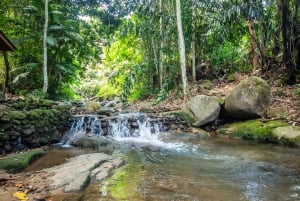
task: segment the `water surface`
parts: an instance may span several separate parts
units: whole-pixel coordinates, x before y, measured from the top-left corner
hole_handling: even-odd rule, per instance
[[[265,145],[237,140],[225,139],[227,138],[203,139],[191,134],[181,134],[177,136],[171,135],[164,137],[164,142],[158,142],[139,144],[135,144],[134,140],[128,140],[121,142],[121,148],[115,151],[114,155],[126,160],[127,164],[119,173],[115,175],[108,181],[91,185],[86,191],[82,199],[86,201],[101,200],[133,200],[140,201],[144,200],[149,201],[159,200],[166,201],[178,200],[197,201],[232,201],[236,200],[255,201],[285,201],[300,200],[300,171],[299,150],[286,148],[273,145]]]

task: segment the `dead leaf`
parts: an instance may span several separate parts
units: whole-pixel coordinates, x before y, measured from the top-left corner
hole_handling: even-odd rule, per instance
[[[17,183],[13,186],[20,188],[21,188],[25,185],[22,183]]]
[[[20,191],[16,191],[18,192],[13,193],[13,197],[14,197],[20,200],[21,201],[27,201],[28,199],[27,195],[24,193]]]

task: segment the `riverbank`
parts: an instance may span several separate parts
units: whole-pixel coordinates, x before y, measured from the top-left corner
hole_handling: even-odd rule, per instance
[[[267,81],[271,88],[271,92],[272,96],[271,104],[269,108],[262,118],[262,119],[266,120],[270,120],[279,119],[284,121],[291,125],[300,126],[300,85],[287,85],[283,86],[279,80],[273,80],[269,78]],[[249,76],[245,75],[236,75],[234,80],[232,82],[228,82],[216,80],[215,81],[203,80],[190,84],[190,97],[197,96],[195,95],[201,94],[215,97],[219,99],[224,99],[226,96],[239,82]],[[155,105],[154,106],[155,98],[148,98],[144,100],[139,100],[129,104],[131,108],[137,109],[141,109],[148,108],[157,113],[162,112],[178,110],[182,109],[184,107],[185,103],[180,90],[182,89],[178,89],[170,92],[167,99]]]

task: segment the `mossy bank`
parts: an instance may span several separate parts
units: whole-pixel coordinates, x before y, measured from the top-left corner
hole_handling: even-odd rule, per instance
[[[286,122],[279,120],[275,120],[264,122],[259,119],[253,119],[255,120],[250,120],[242,122],[237,122],[224,125],[216,131],[219,135],[228,136],[234,138],[238,138],[246,140],[252,140],[267,143],[281,144],[287,146],[295,147],[299,147],[300,143],[300,128],[298,127],[289,126]]]
[[[25,150],[29,148],[34,148],[49,144],[60,140],[63,134],[68,128],[71,105],[49,100],[30,99],[11,100],[3,101],[0,104],[0,154],[5,154],[11,152]]]

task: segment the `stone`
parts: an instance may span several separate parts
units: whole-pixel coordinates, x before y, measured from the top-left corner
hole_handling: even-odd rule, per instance
[[[300,127],[288,126],[283,126],[285,127],[280,127],[276,128],[273,130],[273,134],[279,138],[279,139],[284,138],[290,139],[294,139],[300,136]]]
[[[85,105],[86,110],[92,112],[99,110],[101,107],[99,103],[100,102],[93,101],[89,101],[91,102],[86,102]]]
[[[227,96],[225,100],[225,106],[224,106],[226,114],[230,117],[237,119],[250,119],[258,117],[263,115],[263,114],[268,108],[270,104],[271,98],[271,92],[270,87],[265,80],[258,77],[253,76],[244,80],[233,89]]]
[[[5,100],[5,96],[1,91],[0,93],[0,101],[4,101]]]
[[[199,127],[206,124],[207,123],[213,121],[218,118],[221,109],[218,101],[214,98],[209,96],[203,95],[197,95],[188,101],[185,107],[184,111],[194,116],[195,120],[195,122],[191,124],[196,127]]]
[[[7,106],[3,104],[0,104],[0,111],[2,111],[8,108],[7,107]]]
[[[21,120],[26,118],[26,114],[24,112],[18,111],[11,111],[11,113],[10,114],[12,119],[17,119]]]
[[[113,169],[117,167],[117,163],[112,156],[106,154],[100,153],[94,153],[90,154],[86,154],[70,158],[66,163],[44,170],[52,175],[49,179],[51,182],[51,189],[54,190],[62,189],[65,192],[76,192],[82,189],[89,181],[89,179],[94,179],[90,177],[96,177],[100,180],[107,178],[111,174]]]

